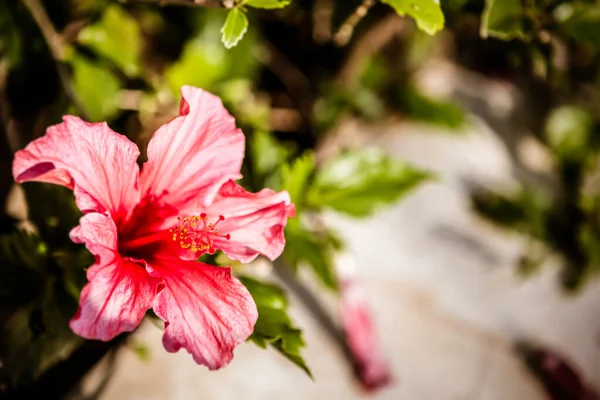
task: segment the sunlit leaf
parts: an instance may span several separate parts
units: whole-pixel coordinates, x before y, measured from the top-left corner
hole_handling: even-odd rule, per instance
[[[273,9],[282,8],[290,4],[292,0],[246,0],[245,5],[256,8],[269,9]]]
[[[187,43],[179,60],[168,68],[165,73],[165,77],[170,87],[174,93],[178,93],[182,85],[190,85],[206,89],[210,89],[215,82],[224,77],[228,70],[230,62],[221,44],[217,46],[212,42],[198,36]]]
[[[292,200],[298,207],[303,205],[305,202],[306,193],[309,183],[309,179],[315,168],[315,155],[311,152],[306,152],[305,154],[297,158],[287,165],[287,163],[283,165],[281,175],[282,189],[287,190]]]
[[[88,116],[91,121],[102,121],[111,120],[115,115],[118,110],[117,103],[117,98],[121,85],[117,77],[107,68],[80,55],[73,55],[70,59],[70,63],[73,69],[73,81],[75,90],[85,109]]]
[[[109,59],[124,71],[127,75],[132,76],[139,74],[140,70],[140,59],[142,38],[138,22],[120,7],[116,5],[107,7],[99,21],[91,25],[86,26],[78,35],[78,41],[82,44],[89,46],[104,57]]]
[[[348,152],[331,160],[318,171],[315,180],[308,193],[308,203],[316,208],[326,207],[357,217],[367,216],[383,206],[398,200],[431,175],[413,168],[397,160],[392,160],[376,149]]]
[[[546,122],[546,136],[549,144],[553,150],[559,157],[572,160],[579,159],[585,156],[588,151],[588,140],[590,136],[593,123],[591,115],[583,109],[573,106],[564,106],[555,109],[550,113]]]
[[[416,22],[418,27],[431,35],[444,28],[444,16],[440,7],[439,0],[382,0],[382,2],[391,6],[399,15],[403,16],[407,14],[413,18]]]
[[[282,165],[290,154],[290,150],[281,145],[269,132],[260,129],[255,130],[250,142],[251,159],[253,164],[253,172],[264,178]]]
[[[294,363],[312,377],[311,373],[300,353],[305,344],[302,337],[302,331],[293,326],[292,322],[287,313],[288,304],[285,294],[279,287],[271,283],[262,282],[249,277],[239,277],[254,299],[258,310],[259,316],[252,335],[249,339],[261,348],[265,348],[269,344],[276,349],[283,355]]]
[[[221,29],[222,37],[222,41],[226,48],[231,48],[237,45],[238,42],[242,39],[248,28],[248,20],[244,12],[239,8],[233,8],[228,13],[225,23]]]

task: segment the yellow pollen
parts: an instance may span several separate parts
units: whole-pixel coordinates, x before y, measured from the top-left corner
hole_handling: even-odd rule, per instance
[[[193,252],[207,252],[212,254],[215,252],[213,238],[220,237],[230,240],[230,234],[220,234],[216,227],[219,223],[225,219],[221,214],[217,221],[209,224],[207,214],[203,213],[199,215],[186,217],[178,217],[179,224],[170,230],[174,242],[179,240],[179,244],[183,249],[188,249]]]

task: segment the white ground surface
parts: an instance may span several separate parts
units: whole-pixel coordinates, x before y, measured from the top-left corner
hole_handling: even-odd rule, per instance
[[[535,380],[531,379],[511,349],[511,341],[519,336],[533,339],[560,352],[577,365],[598,389],[600,382],[600,285],[591,285],[580,297],[568,298],[561,295],[556,279],[557,267],[550,264],[539,274],[524,281],[514,274],[515,265],[524,245],[521,238],[509,235],[480,220],[470,212],[468,199],[461,182],[466,177],[494,184],[510,183],[509,164],[501,145],[485,133],[454,136],[413,125],[396,124],[370,129],[377,135],[363,135],[364,128],[349,126],[347,135],[353,143],[379,145],[392,155],[440,172],[440,180],[424,185],[405,200],[369,219],[357,221],[330,214],[327,219],[346,239],[359,264],[361,278],[369,295],[383,347],[396,376],[395,384],[374,395],[374,399],[445,400],[541,400],[547,398]],[[222,371],[212,372],[196,366],[187,353],[168,354],[161,347],[161,331],[151,324],[143,325],[136,338],[151,348],[151,362],[142,362],[131,350],[123,349],[118,357],[113,378],[101,396],[102,400],[127,399],[136,400],[317,399],[358,399],[363,397],[336,347],[300,305],[295,304],[293,310],[296,323],[304,329],[308,347],[304,354],[316,377],[314,382],[274,351],[263,351],[252,345],[241,345],[232,364]],[[93,375],[86,386],[93,387]]]

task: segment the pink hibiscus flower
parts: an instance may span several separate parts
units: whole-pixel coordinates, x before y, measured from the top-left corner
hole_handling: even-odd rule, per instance
[[[261,253],[272,260],[279,256],[285,244],[283,232],[287,219],[294,211],[288,194],[265,189],[257,193],[248,193],[233,181],[240,178],[245,139],[218,97],[197,88],[183,87],[179,116],[162,126],[153,136],[147,148],[148,160],[140,171],[136,161],[140,153],[135,144],[110,129],[106,123],[87,123],[76,117],[65,116],[62,123],[48,128],[46,135],[34,141],[14,156],[13,172],[16,182],[37,181],[62,185],[74,190],[76,204],[85,214],[70,235],[73,241],[85,244],[97,260],[87,271],[88,283],[81,293],[79,309],[69,324],[75,333],[89,339],[109,340],[121,333],[135,330],[150,307],[165,323],[163,345],[169,353],[184,348],[193,355],[194,360],[212,370],[228,365],[233,356],[233,349],[251,334],[258,316],[255,303],[245,287],[232,275],[230,270],[193,261],[203,254],[220,250],[233,259],[248,263]]]
[[[353,359],[355,374],[362,386],[367,391],[373,392],[388,386],[393,380],[392,373],[383,353],[376,332],[366,294],[357,277],[357,265],[355,260],[349,253],[340,253],[337,260],[337,271],[340,282],[341,310],[342,324],[348,349]]]

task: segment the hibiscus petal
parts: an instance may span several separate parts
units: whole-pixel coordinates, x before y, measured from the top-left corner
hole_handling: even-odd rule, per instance
[[[353,361],[355,375],[364,388],[369,391],[375,391],[384,387],[393,381],[392,373],[383,353],[376,332],[371,312],[369,308],[367,296],[357,277],[358,266],[355,259],[351,253],[341,252],[336,255],[336,270],[340,284],[340,300],[342,325],[345,334],[346,344]]]
[[[165,280],[165,287],[156,297],[153,308],[156,314],[165,321],[165,332],[163,338],[163,345],[168,352],[176,352],[181,348],[185,348],[198,364],[206,365],[211,370],[218,369],[228,364],[233,357],[233,349],[248,338],[253,331],[258,315],[255,303],[246,288],[233,276],[228,268],[216,267],[201,263],[176,259],[166,259],[158,258],[149,263],[149,271]]]
[[[273,260],[281,254],[285,245],[285,240],[283,232],[288,217],[294,215],[294,207],[287,192],[275,192],[270,189],[264,189],[257,193],[249,193],[231,180],[223,185],[213,203],[205,211],[210,216],[217,216],[222,215],[226,218],[218,224],[219,233],[231,235],[229,241],[224,237],[218,237],[214,239],[214,247],[220,249],[231,258],[246,263],[253,260],[260,253]]]
[[[163,126],[155,133],[148,146],[148,160],[145,164],[141,173],[142,193],[153,196],[182,210],[193,201],[195,205],[204,205],[210,202],[222,184],[229,179],[239,179],[244,150],[244,134],[236,127],[234,118],[229,114],[218,97],[201,89],[185,86],[181,88],[182,98],[179,116]]]
[[[138,180],[139,176],[139,168],[136,163],[139,153],[137,146],[125,137],[113,131],[104,123],[88,123],[76,117],[65,116],[62,123],[49,127],[45,135],[33,141],[24,149],[16,153],[13,165],[13,174],[17,182],[35,181],[59,184],[75,190],[77,205],[83,211],[109,212],[117,219],[125,217],[139,200]]]
[[[117,233],[115,224],[109,216],[97,213],[90,213],[81,218],[80,225],[72,230],[71,237],[74,242],[85,243],[90,252],[96,256],[96,262],[87,271],[88,284],[84,287],[80,299],[80,305],[78,311],[70,323],[70,327],[76,334],[89,339],[109,340],[121,333],[133,331],[139,324],[155,298],[160,280],[150,276],[143,265],[128,258],[121,257],[117,250]]]

